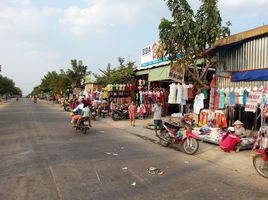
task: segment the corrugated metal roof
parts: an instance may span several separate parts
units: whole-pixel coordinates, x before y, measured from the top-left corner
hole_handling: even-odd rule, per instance
[[[236,34],[233,35],[216,41],[214,45],[214,48],[221,46],[222,46],[234,43],[247,39],[259,36],[264,34],[268,34],[268,25],[263,25],[265,26],[258,27],[254,29],[253,29],[243,32]]]

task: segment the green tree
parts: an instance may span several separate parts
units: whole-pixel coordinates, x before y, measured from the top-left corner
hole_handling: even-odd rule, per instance
[[[31,95],[39,95],[43,93],[53,95],[51,96],[55,96],[58,94],[65,94],[65,93],[71,86],[69,79],[69,78],[66,73],[65,73],[62,69],[60,73],[55,72],[57,71],[48,72],[42,79],[41,83],[39,86],[35,87]]]
[[[1,74],[0,76],[0,95],[8,94],[11,95],[22,95],[22,92],[20,88],[16,87],[14,82],[13,80],[8,78],[9,77],[3,77]]]
[[[71,60],[71,69],[68,69],[68,71],[66,73],[68,77],[70,82],[71,82],[71,87],[74,88],[81,85],[82,81],[83,81],[84,77],[87,73],[87,66],[82,64],[84,63],[80,60],[79,61],[75,60]]]
[[[85,75],[87,74],[87,66],[83,65],[83,63],[80,59],[79,61],[75,60],[71,60],[71,68],[66,71],[60,69],[60,73],[59,73],[55,71],[48,72],[41,80],[41,84],[35,87],[31,93],[31,95],[35,95],[48,94],[55,97],[57,94],[66,95],[66,91],[70,92],[76,87],[81,85]]]
[[[209,87],[206,81],[206,76],[208,68],[215,65],[215,59],[210,55],[206,49],[210,48],[217,39],[230,35],[230,31],[229,27],[231,23],[227,21],[226,26],[222,26],[222,20],[217,5],[219,0],[201,0],[201,5],[195,14],[194,12],[186,0],[165,0],[168,7],[171,12],[172,19],[171,21],[165,18],[161,19],[159,27],[160,46],[158,50],[158,57],[168,56],[173,66],[174,61],[180,66],[184,68],[194,82],[196,88]],[[198,64],[201,59],[203,60],[202,65]],[[201,66],[201,70],[197,68]]]
[[[119,64],[118,67],[113,69],[111,66],[111,64],[108,64],[106,70],[99,69],[102,73],[102,75],[94,74],[93,74],[96,78],[97,83],[103,86],[105,86],[108,84],[122,83],[126,83],[130,82],[135,79],[135,74],[134,70],[135,66],[135,62],[132,62],[130,61],[125,64],[125,59],[121,57],[119,57],[118,60]]]

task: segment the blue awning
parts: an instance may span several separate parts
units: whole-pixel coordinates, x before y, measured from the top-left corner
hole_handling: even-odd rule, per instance
[[[247,81],[268,81],[268,69],[256,69],[256,70],[238,71],[231,72],[231,80],[232,82]]]

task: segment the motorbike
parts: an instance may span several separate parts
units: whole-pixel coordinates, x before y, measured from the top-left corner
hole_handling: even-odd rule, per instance
[[[85,135],[90,128],[89,123],[89,118],[85,117],[87,118],[82,118],[78,120],[77,125],[75,128],[75,130],[79,130],[83,132]]]
[[[265,178],[268,178],[268,139],[268,135],[266,130],[264,129],[266,128],[260,128],[260,130],[258,133],[256,141],[254,145],[253,150],[256,154],[253,157],[253,165],[255,169],[259,174]]]
[[[112,118],[115,122],[116,121],[124,119],[129,119],[129,114],[127,109],[120,108],[122,109],[116,109],[112,110]]]
[[[90,108],[91,112],[91,118],[95,121],[96,121],[99,115],[98,114],[98,109],[96,109],[93,107]]]
[[[166,147],[170,145],[171,144],[179,144],[181,145],[184,152],[185,153],[191,155],[195,154],[198,151],[199,147],[199,139],[198,135],[193,133],[191,128],[192,124],[192,123],[188,121],[184,121],[183,124],[179,124],[166,122],[165,121],[163,125],[164,127],[157,136],[158,136],[160,140],[159,142],[162,146]],[[181,133],[185,131],[185,134]]]
[[[268,159],[267,155],[268,153],[267,149],[256,149],[255,152],[258,153],[254,155],[253,158],[253,165],[255,169],[259,174],[265,178],[268,178]]]

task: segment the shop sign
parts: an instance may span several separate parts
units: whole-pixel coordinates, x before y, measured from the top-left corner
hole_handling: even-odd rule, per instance
[[[142,49],[141,50],[141,67],[142,69],[151,67],[156,66],[161,64],[165,64],[169,62],[167,57],[162,58],[158,58],[157,53],[157,51],[159,44],[160,43],[156,42]]]
[[[182,67],[176,64],[175,64],[171,67],[169,75],[169,79],[173,80],[177,82],[181,82],[182,83],[184,79],[184,77],[185,69]]]
[[[250,92],[247,98],[246,106],[245,107],[245,111],[249,112],[253,112],[255,113],[258,107],[258,106],[261,102],[263,96],[263,92]]]

